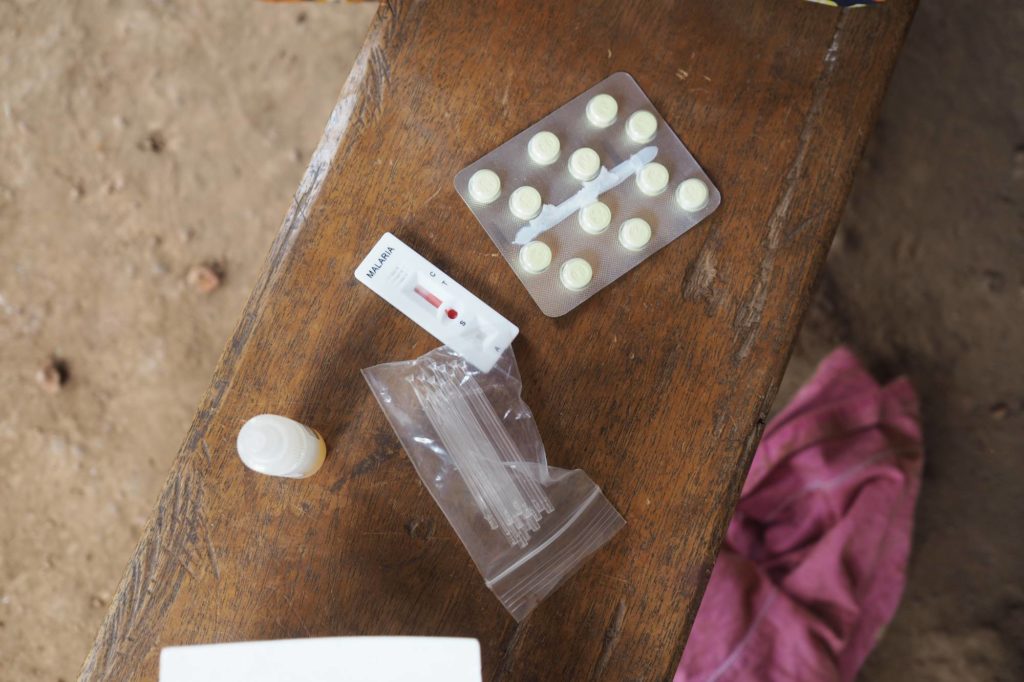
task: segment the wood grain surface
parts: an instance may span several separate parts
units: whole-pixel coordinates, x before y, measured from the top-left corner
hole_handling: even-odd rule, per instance
[[[914,9],[915,0],[894,0],[876,8],[843,11],[794,0],[542,2],[540,1],[383,3],[255,288],[224,354],[82,671],[81,680],[155,680],[160,647],[180,644],[331,635],[460,635],[480,638],[487,680],[670,680],[847,195],[856,166]],[[362,367],[421,355],[438,343],[353,279],[353,269],[381,234],[389,229],[521,327],[515,347],[525,384],[524,397],[535,413],[553,466],[585,469],[627,519],[627,527],[519,626],[503,611],[419,480],[359,374]],[[712,217],[563,318],[544,318],[456,193],[451,180],[458,170],[612,72],[631,73],[722,190],[723,205]],[[330,453],[322,472],[304,482],[262,476],[244,469],[233,448],[237,431],[246,418],[263,411],[289,415],[321,431]]]

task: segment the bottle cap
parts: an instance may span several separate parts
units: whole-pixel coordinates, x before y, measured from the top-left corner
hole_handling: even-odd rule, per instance
[[[253,417],[245,423],[238,434],[236,445],[240,458],[248,468],[263,474],[293,478],[305,478],[317,472],[323,463],[326,453],[325,443],[318,433],[298,422],[278,415],[264,414]]]

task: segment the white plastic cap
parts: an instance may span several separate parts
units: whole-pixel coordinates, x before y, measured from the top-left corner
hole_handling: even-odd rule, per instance
[[[539,241],[532,241],[524,246],[520,251],[519,256],[520,263],[526,271],[536,274],[542,272],[548,268],[552,260],[552,251],[548,245]]]
[[[618,104],[613,96],[606,94],[599,94],[592,98],[588,103],[586,107],[586,115],[591,124],[602,128],[607,127],[616,121],[618,110]]]
[[[509,207],[514,216],[523,220],[531,220],[536,217],[540,213],[542,206],[542,200],[538,191],[534,188],[528,185],[517,188],[512,194],[509,199]]]
[[[581,227],[584,231],[590,234],[601,234],[610,224],[612,215],[609,207],[604,203],[600,201],[596,201],[581,208],[578,215],[578,220]]]
[[[620,228],[619,235],[619,241],[626,248],[630,250],[636,251],[640,250],[648,244],[651,238],[652,232],[649,223],[641,218],[632,218],[625,221]]]
[[[531,159],[536,163],[542,165],[549,165],[558,159],[560,152],[560,142],[558,137],[553,133],[547,131],[543,131],[534,135],[528,142],[528,153]]]
[[[500,195],[501,189],[501,182],[499,177],[495,172],[488,169],[482,169],[475,172],[470,178],[468,184],[469,193],[472,199],[477,202],[483,204],[488,204],[493,202]]]
[[[315,431],[300,423],[285,417],[269,414],[254,416],[245,423],[238,434],[236,445],[240,458],[248,468],[263,474],[293,478],[305,478],[317,472],[325,459],[326,447],[322,437]]]
[[[592,266],[585,259],[576,257],[568,260],[562,265],[559,273],[562,284],[568,289],[575,291],[585,288],[591,281],[593,274]]]
[[[682,209],[688,212],[696,212],[701,210],[707,205],[709,198],[709,191],[707,186],[703,181],[698,178],[689,178],[681,183],[678,187],[675,194],[677,202]]]
[[[637,174],[636,181],[638,188],[645,194],[649,196],[655,196],[662,193],[668,185],[669,179],[669,172],[665,166],[656,162],[652,162],[643,167]]]
[[[631,140],[637,143],[647,143],[653,139],[657,130],[657,121],[655,117],[651,112],[644,110],[640,110],[631,115],[627,120],[625,128],[628,136]]]
[[[590,148],[585,147],[575,150],[569,159],[568,166],[570,172],[573,177],[582,182],[593,180],[599,174],[601,166],[600,158],[596,151]]]

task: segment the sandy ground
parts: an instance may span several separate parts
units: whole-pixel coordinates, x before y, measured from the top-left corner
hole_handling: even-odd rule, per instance
[[[70,3],[0,0],[0,682],[73,680],[220,353],[251,286],[373,14],[369,6],[283,7],[238,0],[212,2],[104,0]],[[922,3],[779,398],[784,401],[824,353],[841,341],[851,344],[883,377],[908,372],[922,395],[929,454],[905,604],[861,677],[868,680],[1024,680],[1024,555],[1019,538],[1024,514],[1024,369],[1019,350],[1024,347],[1024,53],[1024,7],[1016,0],[969,3],[931,0]],[[221,288],[205,296],[188,283],[187,272],[196,264],[215,264],[224,275]],[[53,395],[39,387],[35,373],[53,357],[65,361],[68,383]]]

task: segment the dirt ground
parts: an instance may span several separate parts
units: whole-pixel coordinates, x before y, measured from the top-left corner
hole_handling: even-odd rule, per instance
[[[202,3],[171,0],[90,0],[78,3],[0,0],[0,682],[73,680],[216,362],[246,298],[372,16],[371,6],[275,7],[245,0]],[[905,602],[861,677],[867,681],[1024,680],[1024,494],[1024,361],[1024,42],[1024,6],[1017,0],[978,3],[926,0],[920,8],[855,186],[818,295],[799,339],[779,400],[785,400],[823,354],[842,341],[854,347],[881,376],[909,373],[923,399],[928,458]],[[186,273],[196,264],[215,264],[223,284],[207,296],[196,291]],[[66,363],[67,383],[53,394],[38,384],[37,370],[55,357]]]

